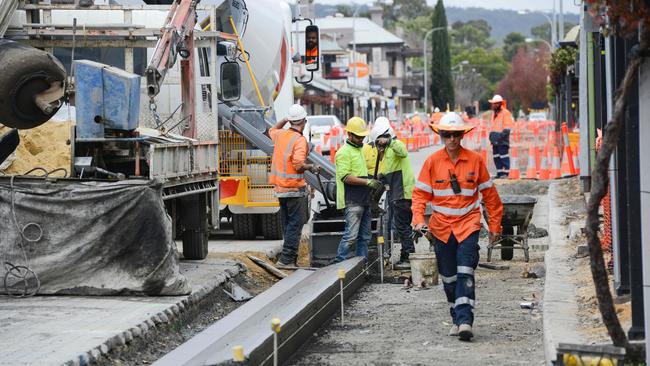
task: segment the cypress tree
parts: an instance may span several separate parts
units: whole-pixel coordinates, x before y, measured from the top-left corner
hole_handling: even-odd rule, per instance
[[[432,29],[443,28],[443,29],[435,31],[431,34],[432,41],[431,84],[431,94],[433,106],[438,107],[444,111],[448,103],[452,109],[455,101],[451,69],[451,59],[449,43],[448,26],[444,5],[442,0],[438,0],[434,9]]]

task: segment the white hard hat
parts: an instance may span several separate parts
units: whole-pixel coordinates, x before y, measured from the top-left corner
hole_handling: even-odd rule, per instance
[[[391,138],[395,137],[395,133],[393,129],[390,124],[389,120],[385,117],[378,117],[375,121],[374,125],[370,133],[370,137],[371,141],[374,141],[382,135],[389,134]]]
[[[294,124],[299,123],[307,117],[307,113],[305,109],[301,105],[297,104],[293,104],[289,109],[287,118],[290,123]]]
[[[435,107],[434,111],[435,113],[439,113],[440,111],[441,110],[437,107]]]
[[[501,95],[497,94],[495,94],[493,98],[487,101],[490,103],[499,103],[503,102],[503,97]]]
[[[431,128],[437,133],[440,131],[459,131],[468,132],[476,126],[466,123],[461,116],[454,112],[449,112],[444,115],[437,124],[431,124]]]

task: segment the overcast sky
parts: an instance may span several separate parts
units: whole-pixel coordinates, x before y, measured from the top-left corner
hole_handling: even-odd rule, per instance
[[[574,5],[575,0],[444,0],[445,6],[470,7],[479,7],[493,9],[528,10],[551,10],[553,6],[553,1],[555,1],[559,11],[559,1],[563,1],[564,8],[565,12],[571,12],[578,13],[579,7]],[[326,4],[334,4],[345,3],[343,4],[360,3],[371,4],[375,0],[316,0],[317,3]],[[434,5],[437,0],[426,0],[430,5]]]

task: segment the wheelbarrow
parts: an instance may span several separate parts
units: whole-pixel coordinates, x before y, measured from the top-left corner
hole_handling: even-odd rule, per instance
[[[495,241],[489,244],[487,248],[487,261],[490,262],[493,249],[499,249],[501,252],[501,260],[513,260],[513,249],[522,249],[524,252],[525,262],[529,262],[528,232],[528,228],[532,218],[534,207],[537,201],[535,197],[516,195],[510,196],[501,196],[504,209],[501,223],[502,227],[502,232]],[[488,220],[487,210],[483,210],[486,221]]]

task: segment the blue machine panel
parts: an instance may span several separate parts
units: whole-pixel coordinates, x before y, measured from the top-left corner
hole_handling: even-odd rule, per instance
[[[133,130],[138,127],[140,100],[140,76],[103,64],[86,60],[75,61],[77,137],[82,138],[99,138],[104,137],[104,129]]]

